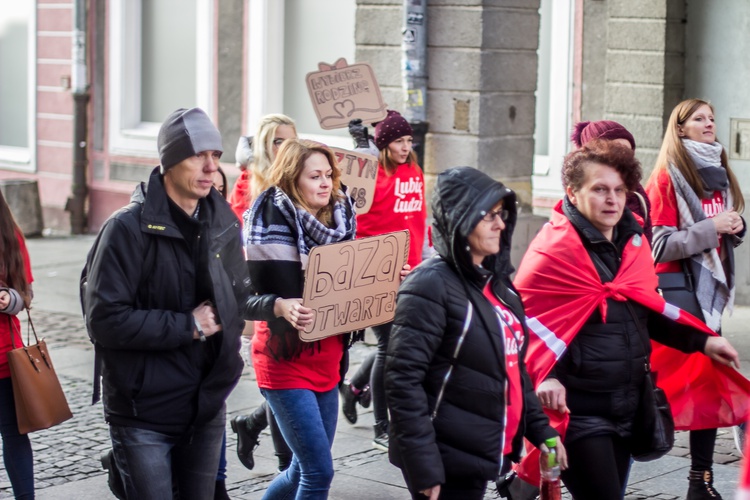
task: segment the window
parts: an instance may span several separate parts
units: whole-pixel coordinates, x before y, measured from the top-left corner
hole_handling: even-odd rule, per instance
[[[35,28],[33,11],[34,3],[28,0],[19,2],[9,2],[3,5],[3,11],[0,17],[0,67],[13,70],[3,71],[3,78],[0,89],[0,162],[4,167],[19,168],[27,170],[32,168],[32,156],[34,135],[33,120],[29,119],[35,115],[34,99],[35,77]]]
[[[317,70],[318,62],[333,63],[343,56],[350,65],[354,63],[355,45],[354,36],[356,0],[326,0],[324,9],[320,3],[307,0],[259,0],[251,2],[249,10],[248,95],[247,131],[254,135],[261,117],[270,113],[283,113],[293,118],[297,124],[298,133],[305,138],[317,139],[333,146],[352,148],[352,142],[346,129],[326,130],[321,129],[311,103],[305,82],[306,73]]]
[[[109,74],[110,96],[110,149],[113,154],[153,157],[157,152],[156,141],[159,127],[168,114],[180,107],[202,107],[210,116],[212,112],[214,28],[213,0],[112,0],[110,4],[110,70]]]
[[[549,208],[563,196],[560,178],[562,160],[569,149],[569,137],[572,124],[572,73],[574,4],[573,0],[542,0],[540,8],[540,30],[538,56],[538,76],[536,98],[535,154],[532,181],[533,186],[534,212],[540,215],[549,213]]]

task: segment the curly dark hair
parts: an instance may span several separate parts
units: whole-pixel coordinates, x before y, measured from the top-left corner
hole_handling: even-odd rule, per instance
[[[598,139],[589,142],[582,148],[568,154],[563,161],[562,172],[563,189],[571,187],[574,192],[581,188],[585,179],[585,166],[592,163],[606,165],[615,169],[621,176],[628,190],[633,192],[638,186],[642,177],[642,170],[640,162],[635,158],[633,150],[626,146],[608,140]]]

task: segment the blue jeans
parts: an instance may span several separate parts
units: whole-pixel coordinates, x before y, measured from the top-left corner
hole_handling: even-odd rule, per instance
[[[150,430],[114,425],[110,425],[110,433],[116,462],[123,479],[128,498],[136,498],[140,500],[173,500],[173,483],[180,500],[202,500],[213,498],[221,448],[222,438],[225,428],[225,411],[223,407],[212,420],[188,433],[180,435],[170,435]]]
[[[13,490],[16,499],[34,499],[34,482],[32,449],[28,435],[19,434],[12,387],[11,378],[0,379],[0,435],[2,435],[3,453],[3,459]]]
[[[336,388],[321,393],[302,389],[276,390],[260,389],[272,410],[282,434],[294,454],[290,467],[274,479],[263,497],[264,500],[324,500],[328,498],[328,493],[334,474],[331,450],[336,430],[338,407],[338,392]]]

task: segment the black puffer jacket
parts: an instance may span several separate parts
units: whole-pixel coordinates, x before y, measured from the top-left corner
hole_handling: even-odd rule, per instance
[[[102,362],[104,408],[107,421],[114,424],[150,429],[166,433],[182,433],[215,417],[241,374],[243,363],[238,353],[241,333],[244,325],[240,308],[247,299],[249,283],[247,269],[242,250],[239,223],[228,205],[215,190],[200,202],[200,222],[207,225],[201,232],[208,244],[201,246],[207,253],[202,260],[208,264],[210,296],[216,307],[223,330],[202,342],[193,339],[194,325],[192,310],[197,306],[196,265],[191,248],[172,218],[162,178],[157,167],[151,174],[147,192],[144,184],[137,187],[132,198],[135,203],[118,211],[105,223],[89,273],[86,292],[87,322]]]
[[[522,304],[507,278],[512,269],[509,262],[510,239],[516,219],[515,194],[477,170],[464,167],[448,170],[439,176],[432,198],[434,244],[439,255],[424,262],[409,275],[399,290],[395,320],[388,348],[385,373],[386,395],[391,417],[389,450],[391,462],[404,470],[411,489],[422,489],[444,483],[446,476],[495,479],[502,466],[501,461],[518,457],[524,435],[537,445],[547,438],[555,435],[542,411],[521,361],[524,408],[520,429],[514,439],[512,457],[502,457],[502,446],[504,434],[506,376],[505,367],[504,337],[493,308],[481,291],[490,278],[495,294],[525,325]],[[467,248],[467,238],[484,214],[502,199],[511,214],[501,237],[501,252],[485,259],[482,270],[474,266]],[[435,419],[430,420],[436,400],[463,329],[469,303],[473,305],[473,316]],[[524,342],[518,358],[523,360],[526,349]]]
[[[702,351],[708,336],[676,323],[632,301],[626,302],[607,299],[607,322],[603,322],[598,307],[592,314],[573,340],[548,377],[558,378],[566,389],[567,404],[571,413],[571,420],[565,438],[566,443],[583,437],[613,433],[629,438],[646,372],[646,363],[651,350],[649,341],[644,342],[633,315],[637,317],[641,327],[646,329],[650,338],[685,352]],[[598,256],[606,271],[597,266],[602,283],[612,281],[619,268],[624,247],[633,235],[642,235],[642,228],[627,209],[614,231],[612,241],[607,240],[565,197],[562,210],[576,229],[590,255]]]

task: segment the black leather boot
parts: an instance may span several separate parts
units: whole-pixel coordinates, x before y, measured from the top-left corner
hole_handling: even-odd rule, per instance
[[[230,423],[232,431],[236,433],[238,437],[237,450],[238,459],[247,469],[252,470],[254,467],[254,459],[253,454],[254,450],[259,444],[258,436],[264,427],[257,424],[256,420],[250,416],[239,416],[232,419]]]
[[[719,500],[723,499],[713,486],[713,473],[711,469],[707,470],[690,470],[688,480],[689,478],[689,489],[687,495],[687,500]]]

